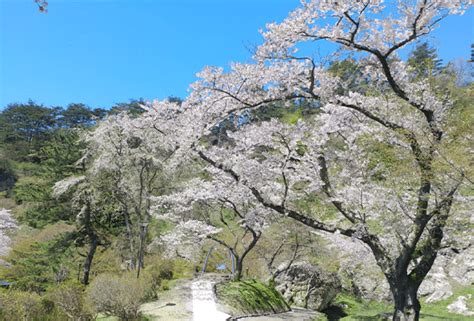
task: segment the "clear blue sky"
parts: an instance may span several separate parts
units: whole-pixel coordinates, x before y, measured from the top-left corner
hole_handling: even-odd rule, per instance
[[[48,14],[40,14],[32,0],[0,0],[0,109],[11,102],[24,102],[30,99],[49,106],[54,105],[64,106],[72,102],[82,102],[92,107],[108,107],[118,102],[125,102],[132,98],[161,99],[171,95],[186,97],[189,84],[195,80],[195,74],[206,65],[224,66],[233,61],[248,61],[250,57],[249,48],[261,42],[261,37],[258,31],[266,22],[282,20],[288,12],[299,4],[299,0],[49,0],[50,5]],[[469,59],[470,45],[474,40],[474,13],[471,9],[465,16],[447,18],[431,40],[439,49],[440,57],[447,61],[460,57]]]

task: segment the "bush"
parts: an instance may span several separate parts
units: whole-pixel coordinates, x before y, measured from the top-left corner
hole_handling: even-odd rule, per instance
[[[174,273],[174,262],[170,260],[159,260],[155,265],[150,265],[145,269],[144,278],[148,286],[148,289],[146,297],[147,300],[154,300],[158,298],[158,292],[166,289],[167,285],[167,281],[173,279]]]
[[[122,276],[103,274],[95,278],[89,286],[87,290],[87,298],[97,313],[102,313],[108,316],[115,316],[124,321],[140,320],[140,316],[139,307],[146,297],[147,292],[146,279],[136,279],[134,275],[130,274],[126,274]]]
[[[174,279],[189,278],[193,278],[194,269],[194,265],[190,261],[183,259],[176,259],[171,260],[167,259],[161,259],[154,265],[157,265],[160,271],[162,278],[168,280]]]
[[[0,292],[0,320],[19,321],[46,321],[63,320],[65,319],[57,309],[55,308],[54,303],[35,293],[9,290],[11,291]]]
[[[89,308],[85,303],[84,294],[84,290],[83,286],[77,283],[73,282],[65,283],[60,285],[49,293],[49,296],[56,306],[67,316],[69,320],[76,321],[87,321],[93,319],[92,314]]]
[[[165,279],[170,280],[173,278],[176,265],[174,261],[168,260],[161,260],[158,265],[154,266],[157,268],[158,275],[160,279]]]

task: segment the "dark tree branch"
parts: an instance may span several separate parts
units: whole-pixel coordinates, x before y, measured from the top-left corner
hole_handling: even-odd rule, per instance
[[[298,240],[298,236],[296,234],[295,236],[295,246],[292,257],[290,259],[288,263],[285,267],[281,269],[277,269],[274,273],[272,277],[275,279],[276,278],[281,274],[286,272],[287,271],[288,271],[295,261],[298,255],[298,252],[300,248],[300,244]],[[273,263],[273,259],[271,262]]]
[[[319,172],[319,176],[321,180],[324,184],[323,186],[323,190],[327,197],[331,199],[331,202],[338,211],[349,221],[354,224],[356,220],[353,213],[349,213],[349,212],[345,210],[341,202],[334,200],[331,190],[331,186],[328,172],[327,163],[325,157],[322,155],[318,157]]]

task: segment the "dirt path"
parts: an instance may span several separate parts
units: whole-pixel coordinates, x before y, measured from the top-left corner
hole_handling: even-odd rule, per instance
[[[142,305],[141,310],[144,314],[154,318],[153,320],[174,321],[192,321],[192,303],[191,280],[179,280],[173,288],[161,294],[161,296],[159,300]]]

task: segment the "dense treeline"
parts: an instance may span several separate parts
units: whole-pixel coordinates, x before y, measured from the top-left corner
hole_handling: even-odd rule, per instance
[[[119,103],[107,110],[100,108],[92,109],[85,105],[80,103],[75,103],[69,104],[66,108],[58,107],[47,107],[30,100],[26,104],[16,103],[7,105],[0,113],[0,140],[3,149],[8,149],[10,159],[18,161],[28,161],[37,163],[41,161],[38,154],[43,145],[49,141],[56,133],[66,129],[88,128],[92,126],[109,114],[116,114],[124,111],[134,114],[138,114],[144,111],[140,106],[143,102],[139,100],[133,100],[129,103]]]
[[[12,196],[18,205],[26,202],[38,204],[32,208],[28,209],[23,218],[31,225],[36,227],[62,219],[70,219],[70,213],[50,197],[50,189],[55,182],[80,170],[80,165],[75,163],[82,155],[84,146],[78,140],[81,131],[89,129],[102,119],[108,115],[123,112],[137,114],[143,111],[140,105],[143,101],[133,100],[129,103],[120,103],[107,110],[100,108],[92,109],[83,104],[70,104],[66,108],[56,107],[47,107],[31,101],[24,104],[10,104],[3,109],[0,114],[0,191],[4,191],[8,197]],[[15,193],[12,193],[15,184],[21,177],[25,178],[16,183]]]

